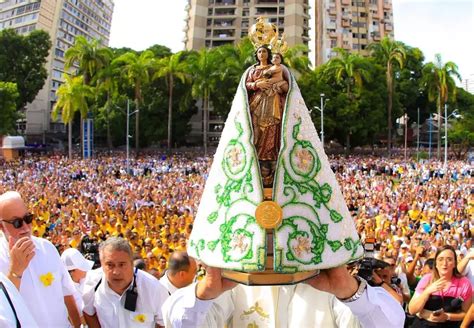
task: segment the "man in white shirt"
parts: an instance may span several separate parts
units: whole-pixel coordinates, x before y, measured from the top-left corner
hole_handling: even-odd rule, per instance
[[[35,328],[37,326],[29,311],[15,286],[13,284],[4,274],[0,272],[0,327],[18,327],[18,323],[23,327]]]
[[[76,248],[69,248],[64,251],[61,255],[61,259],[63,262],[73,281],[76,289],[75,298],[76,304],[81,315],[84,307],[84,303],[82,297],[84,289],[84,284],[87,273],[93,268],[94,262],[86,259]]]
[[[18,289],[38,326],[43,327],[69,327],[71,319],[72,326],[80,327],[80,317],[73,297],[75,290],[71,278],[66,270],[54,245],[44,239],[31,236],[31,224],[34,217],[27,212],[27,208],[19,193],[12,191],[8,191],[0,196],[0,272],[3,272]]]
[[[222,327],[226,325],[234,328],[251,325],[262,327],[306,327],[365,327],[403,327],[405,315],[401,306],[382,288],[370,287],[360,278],[352,277],[344,266],[322,271],[319,275],[304,283],[292,286],[272,286],[250,287],[237,284],[222,278],[220,269],[207,268],[207,274],[202,281],[177,291],[171,296],[163,313],[167,327],[183,328],[188,327]]]
[[[191,284],[195,277],[197,269],[197,265],[195,260],[188,256],[187,252],[182,252],[178,251],[171,254],[168,265],[168,269],[160,280],[160,281],[168,291],[169,295],[170,295],[179,289],[187,286]]]
[[[102,268],[91,271],[86,278],[84,293],[84,317],[89,327],[97,327],[108,328],[144,327],[164,327],[161,309],[163,304],[169,296],[167,291],[155,277],[141,270],[133,268],[133,255],[129,243],[122,238],[112,237],[101,243],[99,247],[99,253]]]

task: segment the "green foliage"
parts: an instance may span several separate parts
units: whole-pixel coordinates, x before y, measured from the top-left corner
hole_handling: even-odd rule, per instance
[[[457,65],[451,61],[444,63],[443,62],[440,54],[435,54],[435,63],[431,62],[426,64],[423,69],[421,84],[428,96],[428,100],[436,103],[436,107],[438,112],[438,116],[441,116],[442,109],[449,100],[454,101],[456,97],[456,90],[454,78],[461,80]],[[437,154],[439,160],[441,157],[441,143],[437,142]],[[441,128],[438,126],[437,133],[437,140],[441,140]]]
[[[406,59],[406,52],[405,45],[386,36],[379,42],[369,44],[368,48],[374,57],[375,62],[379,63],[383,67],[385,67],[385,71],[387,91],[387,150],[390,157],[392,143],[392,132],[393,124],[392,120],[394,96],[395,91],[394,84],[395,84],[394,77],[398,71],[404,67]]]
[[[16,110],[23,109],[26,104],[33,101],[39,91],[43,87],[47,74],[45,67],[44,67],[51,45],[49,34],[40,30],[34,31],[26,36],[22,36],[10,29],[0,30],[0,81],[17,83],[19,97],[16,98]]]
[[[65,83],[60,86],[57,91],[57,96],[58,98],[52,113],[54,119],[57,119],[59,112],[61,112],[62,121],[68,124],[72,122],[75,112],[80,112],[81,118],[85,119],[89,108],[87,100],[93,97],[93,89],[89,86],[84,84],[84,80],[83,76],[72,77],[72,76],[65,75]]]
[[[86,85],[89,85],[99,70],[109,65],[112,54],[111,49],[102,47],[100,40],[94,39],[90,42],[83,36],[76,36],[74,45],[67,50],[65,54],[65,69],[68,70],[76,64],[78,65],[78,72],[76,73],[83,75],[83,80]]]
[[[474,148],[474,95],[458,87],[456,93],[457,93],[456,106],[459,110],[460,117],[454,120],[448,132],[448,140],[455,155],[458,159],[462,159],[473,146]],[[449,108],[454,108],[452,103]]]
[[[247,37],[236,45],[227,45],[198,51],[184,51],[173,54],[169,48],[157,44],[141,52],[126,48],[101,50],[98,42],[81,43],[80,37],[74,53],[72,49],[68,58],[70,63],[78,63],[79,69],[78,74],[94,88],[94,101],[89,100],[89,108],[94,112],[96,135],[104,141],[107,134],[111,145],[123,145],[125,141],[126,104],[127,98],[136,101],[133,110],[139,107],[140,143],[145,146],[156,144],[165,145],[167,138],[173,146],[186,144],[186,136],[190,131],[189,120],[197,111],[196,102],[204,100],[203,107],[212,109],[212,114],[226,117],[231,107],[236,90],[245,70],[255,63],[254,49]],[[420,50],[392,40],[384,39],[380,44],[370,46],[371,56],[367,58],[338,49],[338,56],[321,66],[310,70],[306,47],[299,45],[289,49],[284,58],[284,63],[295,75],[308,108],[313,109],[311,114],[318,131],[320,126],[320,112],[313,107],[321,105],[320,94],[324,93],[327,100],[324,106],[324,124],[326,144],[332,139],[349,148],[357,146],[374,145],[387,138],[388,120],[391,115],[398,117],[407,112],[411,122],[415,121],[419,107],[421,124],[436,108],[436,83],[430,84],[436,75],[430,70],[442,67],[436,64],[423,65],[424,57]],[[454,123],[449,134],[450,142],[453,147],[467,147],[470,143],[470,96],[457,89],[458,100],[448,97],[450,108],[458,108],[466,118]],[[456,67],[447,63],[447,76],[456,77]],[[137,130],[134,124],[136,117],[131,116],[130,134]],[[451,82],[447,79],[448,89],[452,88]]]
[[[15,131],[15,124],[17,117],[16,104],[19,94],[16,83],[8,82],[0,82],[0,135],[4,135],[12,133]]]

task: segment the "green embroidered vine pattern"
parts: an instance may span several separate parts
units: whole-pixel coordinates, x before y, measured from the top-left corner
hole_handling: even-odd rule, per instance
[[[214,223],[217,219],[220,211],[223,207],[229,209],[232,205],[241,200],[248,201],[247,194],[253,192],[252,179],[252,169],[253,159],[248,160],[247,152],[240,140],[244,132],[241,124],[236,119],[234,121],[239,136],[230,140],[224,151],[224,155],[221,164],[224,173],[227,178],[224,184],[216,184],[214,191],[218,208],[209,215],[207,219],[210,224]],[[214,251],[221,242],[221,251],[224,262],[237,262],[243,260],[251,260],[254,256],[253,247],[253,233],[247,229],[251,224],[256,224],[255,218],[246,214],[237,214],[229,219],[219,227],[220,235],[218,239],[206,242],[202,238],[195,244],[192,240],[190,245],[196,249],[197,256],[206,246],[210,251]],[[245,219],[245,224],[243,228],[239,228],[233,231],[234,226],[238,221],[242,222]],[[238,256],[232,251],[239,248],[241,256]],[[232,198],[233,193],[241,195],[237,200]]]
[[[338,240],[327,240],[328,224],[322,224],[315,209],[325,208],[329,213],[330,219],[335,223],[342,221],[343,217],[339,212],[328,206],[332,196],[332,187],[327,183],[319,184],[315,178],[321,169],[321,163],[318,154],[309,141],[303,140],[300,135],[301,117],[298,122],[293,127],[292,135],[295,142],[289,153],[289,160],[282,159],[284,168],[283,181],[284,187],[283,192],[285,196],[289,197],[289,201],[282,206],[284,208],[292,205],[307,206],[311,209],[312,217],[316,218],[316,222],[301,216],[287,217],[277,231],[290,228],[285,256],[286,260],[303,264],[318,264],[322,262],[322,255],[327,244],[334,253],[342,247],[352,252],[351,258],[355,257],[360,241],[355,241],[351,238],[346,238],[343,242]],[[298,203],[298,197],[310,192],[312,196],[313,204]],[[293,271],[294,267],[283,267],[280,263],[274,268],[278,271]],[[309,232],[298,229],[298,223],[309,225]]]

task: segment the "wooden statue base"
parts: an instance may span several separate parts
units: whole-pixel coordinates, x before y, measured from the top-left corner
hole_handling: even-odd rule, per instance
[[[289,274],[276,273],[272,270],[267,270],[260,272],[255,272],[249,273],[234,271],[227,270],[223,270],[222,275],[224,278],[243,284],[251,286],[276,285],[291,285],[299,283],[315,276],[319,274],[319,270]]]

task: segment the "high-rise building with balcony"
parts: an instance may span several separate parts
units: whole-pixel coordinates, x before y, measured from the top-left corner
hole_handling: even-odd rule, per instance
[[[315,58],[314,62],[317,67],[336,55],[333,49],[337,47],[349,50],[349,51],[363,55],[368,55],[367,44],[379,41],[386,36],[393,38],[394,34],[393,19],[393,9],[391,0],[315,0],[315,32],[316,36],[315,45]]]
[[[309,12],[310,8],[307,0],[188,0],[186,7],[187,12],[184,42],[187,50],[197,50],[204,47],[214,47],[230,43],[236,43],[242,38],[247,36],[249,27],[255,24],[257,16],[265,16],[269,22],[274,23],[279,29],[280,35],[284,32],[289,46],[309,43]]]
[[[64,126],[60,123],[51,122],[51,111],[56,101],[56,91],[63,81],[65,51],[74,44],[76,35],[83,35],[89,40],[93,38],[101,40],[102,45],[108,46],[114,4],[114,0],[5,0],[0,2],[0,30],[8,28],[14,29],[20,34],[26,34],[36,29],[42,29],[51,35],[52,47],[46,65],[48,75],[43,88],[32,103],[28,104],[26,110],[26,134],[30,136],[43,135],[48,132],[63,130]]]
[[[462,85],[463,89],[472,94],[474,94],[474,74],[470,74],[468,77],[463,80]]]

